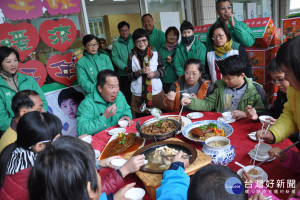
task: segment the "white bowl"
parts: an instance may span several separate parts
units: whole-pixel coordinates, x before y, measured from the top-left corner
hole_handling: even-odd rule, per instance
[[[125,194],[125,198],[128,198],[132,200],[142,200],[145,194],[145,190],[141,188],[132,188],[128,190]]]
[[[225,112],[223,113],[222,114],[223,118],[228,121],[232,119],[232,113],[230,112]]]
[[[188,93],[182,93],[182,97],[184,97],[189,98],[190,96],[190,94]]]
[[[191,119],[197,119],[203,117],[203,114],[200,112],[194,112],[187,114],[187,117]]]
[[[115,128],[108,131],[109,136],[110,135],[114,135],[120,133],[125,133],[126,131],[126,129],[124,128]]]
[[[250,166],[246,166],[244,169],[251,177],[256,180],[257,179],[260,177],[263,177],[261,176],[265,173],[263,169],[259,167],[256,167],[254,165],[248,165]],[[254,169],[254,166],[256,171],[257,170],[258,171],[258,175],[253,175],[248,173],[253,167]]]
[[[263,123],[269,122],[271,121],[267,118],[272,118],[272,117],[267,115],[263,115],[259,117],[260,122],[262,123],[265,122]]]
[[[119,169],[120,167],[124,165],[127,161],[128,160],[122,159],[114,159],[112,160],[111,161],[112,166],[113,165],[115,170]]]
[[[266,156],[268,155],[268,151],[273,147],[269,145],[264,143],[260,143],[260,144],[257,151],[257,155],[262,156]],[[256,151],[257,147],[258,144],[255,145],[255,149]]]
[[[95,158],[98,159],[99,158],[101,154],[99,150],[94,150],[95,154]]]
[[[92,138],[92,136],[90,135],[88,135],[80,139],[82,140],[90,144],[91,144]]]
[[[120,120],[122,121],[118,121],[118,125],[122,128],[126,128],[128,126],[129,122],[126,120]]]

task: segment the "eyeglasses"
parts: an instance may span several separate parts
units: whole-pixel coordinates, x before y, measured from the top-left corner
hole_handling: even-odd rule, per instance
[[[214,35],[212,38],[212,40],[218,40],[218,39],[222,40],[223,39],[225,35]]]
[[[44,144],[45,143],[49,143],[54,141],[57,139],[52,139],[54,140],[47,140],[41,141],[39,142]],[[36,144],[33,145],[27,148],[29,149],[29,150],[33,148]]]
[[[219,8],[219,10],[224,11],[227,9],[227,10],[231,10],[232,8],[232,6],[228,6],[226,7],[227,6]]]
[[[271,80],[272,83],[278,85],[276,84],[280,85],[282,84],[282,82],[286,79],[283,78],[281,79],[275,80]]]
[[[136,40],[137,45],[138,44],[141,43],[145,43],[149,41],[146,39],[142,39],[144,40]]]
[[[96,44],[92,44],[86,45],[89,47],[96,47],[100,44],[98,43]]]
[[[190,77],[188,76],[195,77],[198,75],[199,75],[199,73],[195,73],[185,72],[185,76]]]

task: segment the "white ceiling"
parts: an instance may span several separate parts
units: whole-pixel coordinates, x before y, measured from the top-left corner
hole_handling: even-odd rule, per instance
[[[121,2],[110,0],[96,0],[92,1],[88,0],[85,0],[86,5],[117,5],[132,4],[139,4],[139,0],[133,0],[119,1]]]

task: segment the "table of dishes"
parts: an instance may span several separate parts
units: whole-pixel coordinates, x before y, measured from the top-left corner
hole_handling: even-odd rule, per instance
[[[235,160],[243,165],[248,166],[255,156],[255,146],[257,143],[254,132],[262,128],[261,122],[254,122],[248,119],[245,119],[237,121],[230,119],[228,120],[223,118],[221,113],[211,112],[197,112],[191,113],[183,112],[181,118],[183,123],[183,127],[175,137],[184,143],[189,144],[199,151],[203,151],[209,154],[209,149],[203,148],[204,142],[200,142],[192,138],[188,134],[193,127],[198,127],[202,125],[206,125],[210,123],[217,123],[219,128],[223,129],[228,140],[225,141],[230,142],[230,149],[227,151],[232,151],[228,166],[240,175],[242,170],[240,166],[236,165]],[[280,165],[280,160],[276,159],[265,163],[260,166],[264,172],[261,176],[262,180],[274,184],[269,185],[268,189],[277,192],[276,196],[285,199],[290,195],[286,190],[282,190],[282,188],[286,188],[289,180],[294,180],[297,182],[300,178]],[[132,120],[133,124],[130,126],[122,129],[117,125],[109,128],[93,136],[92,145],[94,149],[102,152],[109,141],[116,138],[118,134],[113,134],[114,132],[137,133],[136,125],[138,121],[142,124],[149,120],[153,120],[153,115]],[[138,176],[132,174],[125,178],[125,184],[133,182],[137,183],[136,187],[140,187],[145,188],[143,183]],[[286,140],[279,144],[273,144],[270,146],[284,149],[293,143],[288,140]],[[268,155],[260,153],[256,155],[255,165],[268,158]],[[178,116],[178,113],[165,113],[160,117],[167,118]],[[100,176],[105,176],[111,169],[100,169]],[[213,162],[220,164],[227,164],[228,158],[227,161],[222,160]],[[154,199],[152,195],[146,194],[143,199]],[[150,139],[142,143],[141,147],[151,143]],[[267,149],[271,147],[267,145],[260,149]],[[294,146],[292,150],[298,151]],[[280,181],[281,185],[276,183]]]

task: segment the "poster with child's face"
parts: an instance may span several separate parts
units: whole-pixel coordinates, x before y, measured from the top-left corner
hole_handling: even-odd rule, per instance
[[[76,116],[78,107],[81,102],[84,98],[84,93],[80,87],[76,86],[72,87],[71,87],[58,90],[51,92],[45,94],[48,104],[48,112],[49,112],[53,114],[60,118],[61,121],[63,126],[62,133],[64,135],[68,135],[77,137],[78,135],[76,130],[77,128],[77,121]]]

